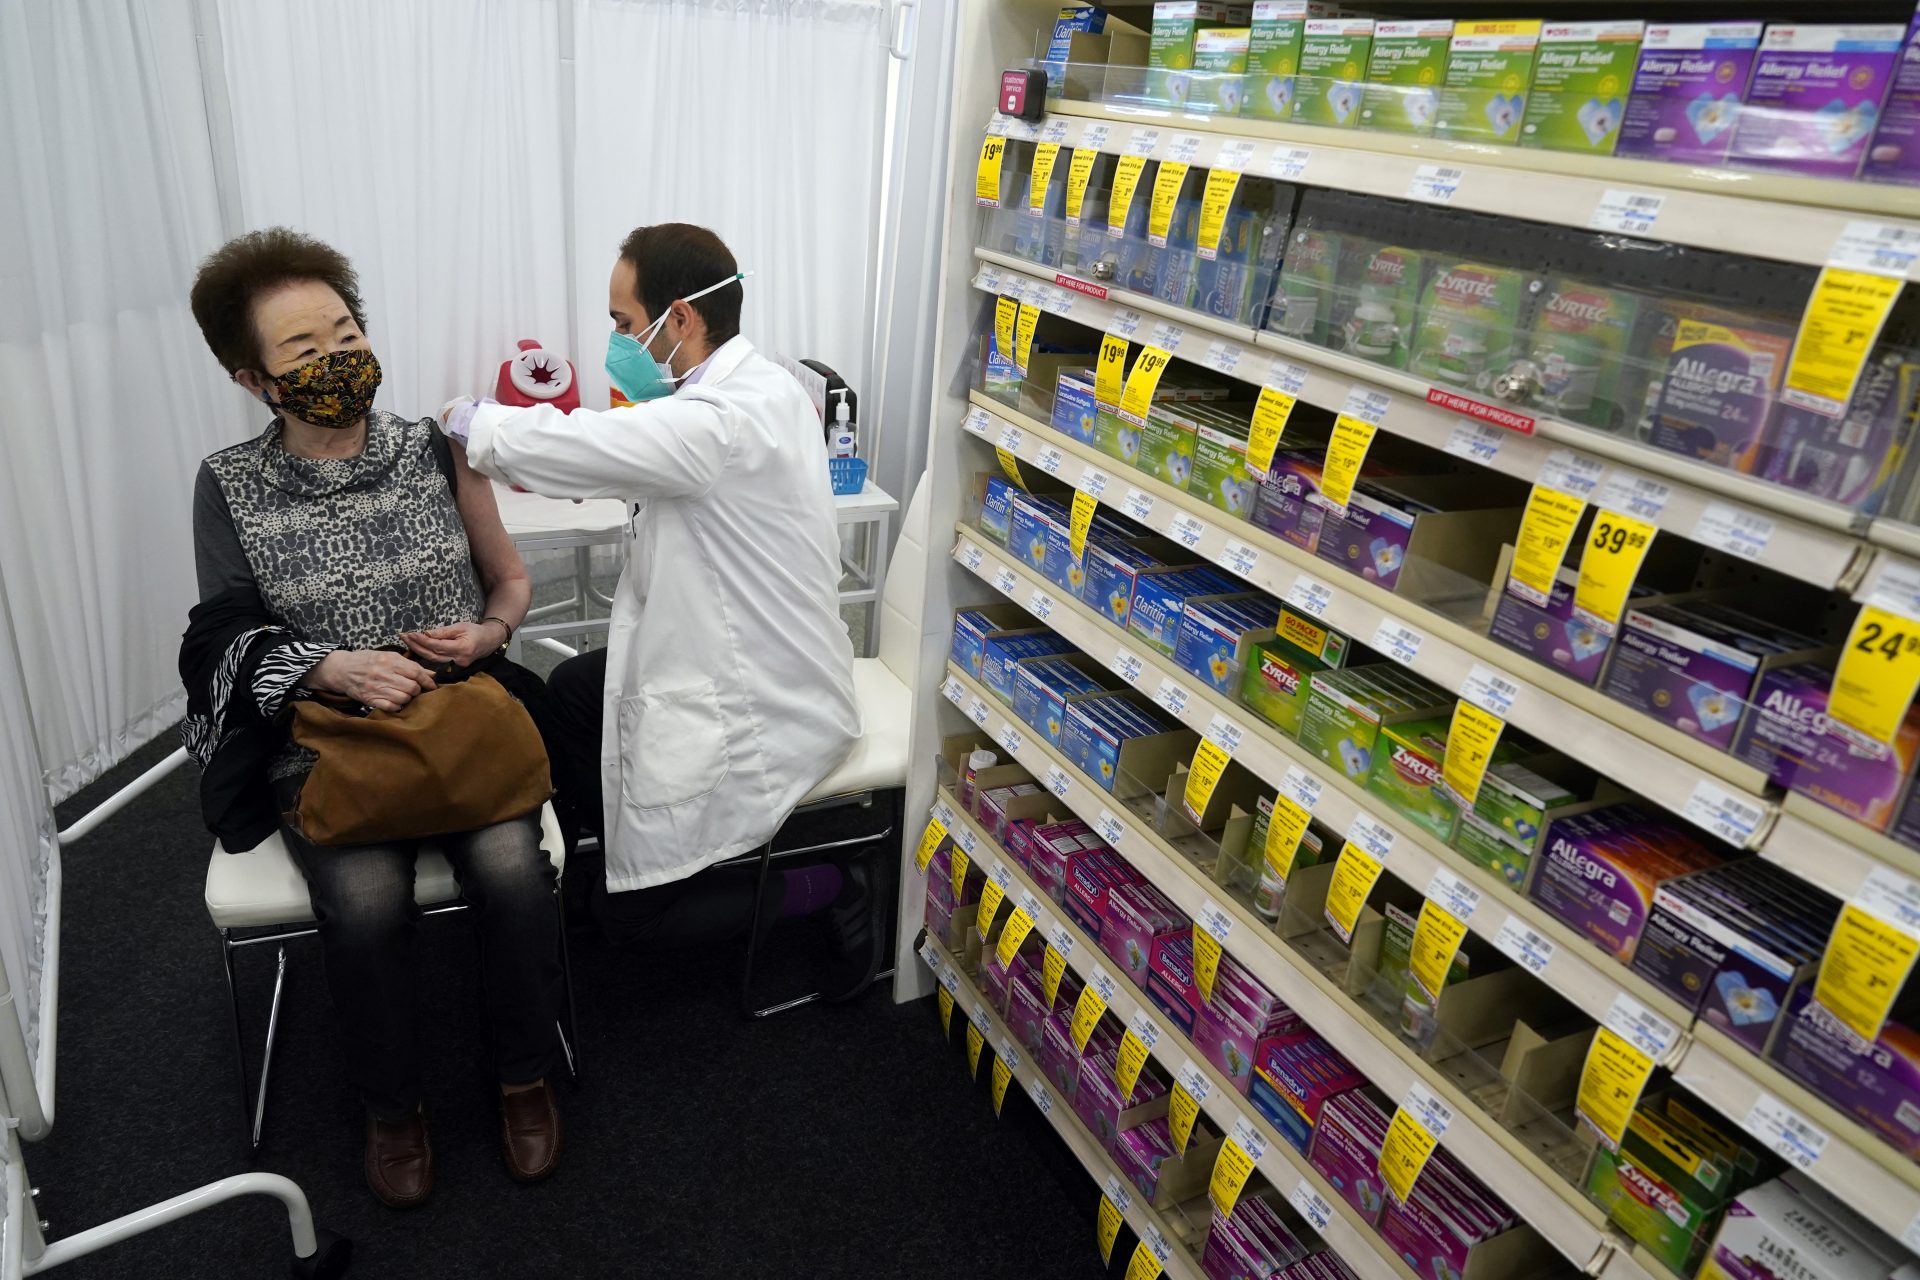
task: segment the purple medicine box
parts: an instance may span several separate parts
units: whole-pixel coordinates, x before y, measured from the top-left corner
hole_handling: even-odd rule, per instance
[[[1785,169],[1817,177],[1848,180],[1859,170],[1895,70],[1906,28],[1896,25],[1825,25],[1773,24],[1765,32],[1730,151],[1730,160],[1739,165]]]
[[[1920,15],[1916,15],[1905,42],[1878,125],[1860,174],[1866,181],[1912,185],[1920,184]]]
[[[1920,1158],[1920,1033],[1889,1019],[1875,1043],[1864,1043],[1812,998],[1812,983],[1803,983],[1791,1000],[1787,1022],[1776,1036],[1771,1055],[1782,1068],[1842,1110],[1854,1116],[1911,1159]]]
[[[1825,714],[1833,671],[1814,663],[1767,671],[1754,693],[1753,707],[1743,727],[1733,754],[1767,772],[1773,782],[1801,793],[1876,830],[1884,830],[1890,822],[1920,746],[1920,707],[1911,709],[1891,745],[1878,743],[1834,725]]]
[[[1553,668],[1589,687],[1596,684],[1613,641],[1574,613],[1577,572],[1563,568],[1552,587],[1544,608],[1504,588],[1490,628],[1490,636],[1497,642]]]
[[[1370,1226],[1378,1221],[1388,1193],[1377,1169],[1389,1119],[1365,1092],[1356,1089],[1337,1096],[1326,1103],[1315,1131],[1309,1158],[1311,1166],[1322,1174]]]
[[[1667,722],[1720,749],[1730,750],[1765,660],[1785,654],[1816,651],[1820,642],[1770,627],[1758,620],[1739,618],[1712,605],[1690,602],[1652,605],[1628,610],[1601,690],[1607,696]]]
[[[1681,163],[1717,165],[1725,160],[1764,25],[1759,22],[1650,24],[1646,29],[1615,154]]]

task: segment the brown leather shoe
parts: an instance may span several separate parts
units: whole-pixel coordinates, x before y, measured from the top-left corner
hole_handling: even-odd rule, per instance
[[[425,1201],[434,1187],[432,1152],[423,1111],[417,1110],[411,1117],[397,1122],[384,1121],[372,1116],[368,1117],[364,1169],[367,1182],[374,1193],[384,1204],[397,1209],[411,1208]]]
[[[535,1182],[550,1176],[556,1168],[562,1147],[562,1124],[551,1085],[544,1081],[535,1088],[501,1094],[501,1114],[503,1151],[510,1175],[520,1182]]]

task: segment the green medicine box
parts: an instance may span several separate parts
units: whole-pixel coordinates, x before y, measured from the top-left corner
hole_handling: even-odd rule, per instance
[[[1185,491],[1192,473],[1198,424],[1186,403],[1155,404],[1149,414],[1146,425],[1139,433],[1139,445],[1133,464],[1137,469],[1177,489]]]
[[[1350,650],[1350,641],[1343,634],[1321,626],[1283,603],[1275,637],[1256,645],[1246,665],[1240,692],[1241,702],[1290,736],[1297,737],[1309,697],[1311,677],[1318,672],[1342,667]]]
[[[1519,141],[1542,25],[1538,20],[1459,23],[1455,28],[1435,126],[1436,135],[1445,139],[1514,145]]]
[[[1516,888],[1525,886],[1532,862],[1552,821],[1572,812],[1583,803],[1575,793],[1517,761],[1509,760],[1490,763],[1472,808],[1462,814],[1451,844],[1473,863],[1496,873]]]
[[[1330,127],[1353,127],[1358,123],[1364,82],[1369,61],[1375,22],[1369,18],[1310,18],[1305,25],[1293,98],[1292,122]]]
[[[1407,134],[1430,135],[1438,112],[1439,95],[1445,76],[1453,24],[1451,19],[1413,21],[1379,21],[1375,27],[1359,120],[1362,127]]]
[[[1248,117],[1277,121],[1291,121],[1300,53],[1307,19],[1328,17],[1332,6],[1313,0],[1254,0],[1249,36],[1248,63],[1242,114]]]
[[[1523,307],[1540,293],[1544,285],[1539,276],[1517,270],[1443,259],[1432,264],[1422,296],[1419,324],[1413,343],[1410,371],[1429,381],[1473,391],[1484,391],[1491,377],[1507,367],[1522,321]]]
[[[1439,714],[1450,708],[1451,703],[1440,690],[1383,664],[1317,672],[1311,677],[1309,701],[1301,717],[1299,739],[1303,746],[1350,780],[1364,786],[1370,774],[1382,724]]]
[[[1217,112],[1224,115],[1236,115],[1240,113],[1249,53],[1249,29],[1243,26],[1209,28],[1195,33],[1193,72],[1188,104],[1194,110]]]
[[[1615,148],[1645,26],[1638,19],[1581,23],[1548,23],[1543,28],[1520,141],[1522,146],[1611,156]]]
[[[1587,1181],[1588,1195],[1608,1211],[1610,1219],[1676,1275],[1691,1275],[1693,1262],[1705,1244],[1710,1225],[1744,1181],[1728,1163],[1713,1152],[1688,1127],[1671,1120],[1658,1100],[1642,1104],[1631,1120],[1619,1151],[1597,1147]]]
[[[1221,411],[1201,414],[1196,436],[1192,475],[1188,488],[1189,493],[1230,516],[1245,520],[1250,515],[1259,480],[1247,470],[1246,455],[1250,431],[1250,424]]]
[[[1367,783],[1368,790],[1414,825],[1444,841],[1451,838],[1459,809],[1440,784],[1450,726],[1450,716],[1432,716],[1381,724]]]
[[[1334,346],[1360,358],[1394,368],[1407,367],[1422,286],[1424,263],[1421,253],[1397,246],[1355,244],[1340,260],[1334,303]]]
[[[1174,106],[1186,106],[1192,89],[1196,36],[1206,28],[1247,26],[1250,15],[1246,5],[1233,5],[1196,0],[1155,3],[1147,57],[1146,96],[1152,100]]]

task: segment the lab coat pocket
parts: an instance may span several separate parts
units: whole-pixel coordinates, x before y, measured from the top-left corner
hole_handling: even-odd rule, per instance
[[[706,795],[718,786],[729,770],[727,738],[714,682],[710,680],[676,689],[642,693],[623,700],[618,709],[621,748],[625,759],[622,788],[625,803],[641,808],[655,809],[681,805]]]

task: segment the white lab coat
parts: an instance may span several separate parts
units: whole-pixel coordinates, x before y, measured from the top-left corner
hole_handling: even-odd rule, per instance
[[[852,682],[852,648],[838,607],[839,547],[821,422],[794,377],[736,336],[712,354],[697,383],[661,400],[605,412],[483,406],[472,417],[467,450],[470,463],[483,474],[553,498],[617,498],[636,504],[628,563],[616,587],[610,625],[601,758],[609,892],[667,883],[765,843],[795,805],[844,760],[862,730]]]

